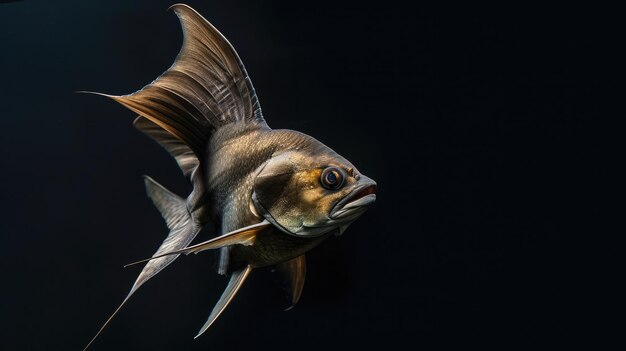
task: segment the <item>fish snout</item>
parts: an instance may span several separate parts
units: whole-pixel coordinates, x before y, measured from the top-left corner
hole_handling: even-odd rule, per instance
[[[364,175],[360,174],[358,180],[359,183],[366,188],[370,190],[368,190],[371,194],[375,194],[377,186],[377,183],[372,179]]]
[[[375,181],[363,175],[360,175],[358,182],[354,189],[334,206],[331,212],[330,217],[334,219],[355,219],[366,210],[369,206],[375,202],[376,198],[376,194],[375,194],[377,185]]]

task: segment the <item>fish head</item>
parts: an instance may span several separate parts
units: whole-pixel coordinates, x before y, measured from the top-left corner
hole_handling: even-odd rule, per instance
[[[286,151],[272,157],[261,167],[254,181],[254,188],[252,202],[260,215],[287,234],[302,237],[317,237],[335,231],[339,235],[375,201],[376,182],[362,174],[348,161],[323,144],[315,145]]]

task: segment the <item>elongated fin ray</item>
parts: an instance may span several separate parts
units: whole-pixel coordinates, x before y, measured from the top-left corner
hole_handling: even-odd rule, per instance
[[[253,268],[249,265],[244,268],[231,274],[229,282],[225,290],[217,303],[213,309],[208,319],[194,338],[198,338],[202,334],[211,326],[229,304],[239,290]]]
[[[117,314],[129,299],[136,289],[131,289],[131,291],[117,308],[104,323],[96,334],[85,347],[82,351],[86,351],[93,343],[102,332],[107,326],[110,322]]]
[[[147,193],[164,218],[170,231],[168,235],[154,255],[158,256],[171,251],[186,247],[194,238],[200,230],[200,227],[195,224],[190,216],[183,199],[172,193],[156,182],[149,177],[145,177],[145,184]],[[97,333],[85,348],[85,350],[91,345],[130,298],[139,288],[143,284],[158,273],[176,259],[179,255],[169,255],[166,257],[162,257],[152,260],[145,265],[126,297],[119,306],[105,322]]]
[[[264,230],[273,227],[267,220],[262,221],[262,222],[233,231],[207,241],[181,249],[176,250],[159,254],[149,258],[138,261],[125,265],[127,267],[148,261],[161,258],[166,256],[173,255],[196,253],[211,249],[216,249],[237,244],[248,246],[253,245],[257,234]]]
[[[277,271],[284,276],[287,281],[288,294],[289,294],[291,306],[286,309],[290,309],[297,304],[301,296],[305,282],[306,272],[306,258],[304,254],[295,258],[277,265]]]

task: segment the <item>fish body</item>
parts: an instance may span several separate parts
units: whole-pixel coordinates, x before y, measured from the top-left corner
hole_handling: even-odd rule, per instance
[[[292,130],[271,129],[266,122],[250,79],[238,55],[223,35],[194,10],[184,4],[171,6],[181,22],[184,35],[183,46],[173,66],[151,83],[133,94],[118,96],[96,93],[113,99],[139,115],[134,122],[135,127],[156,141],[172,155],[194,189],[185,199],[172,193],[150,178],[145,179],[147,193],[163,216],[170,231],[163,243],[152,257],[138,262],[147,262],[126,298],[87,346],[89,346],[137,289],[172,262],[181,254],[197,253],[207,250],[219,250],[218,273],[231,276],[228,285],[198,335],[207,330],[228,305],[254,268],[276,266],[289,283],[292,305],[298,302],[303,287],[306,270],[305,253],[333,234],[340,234],[375,201],[375,182],[359,172],[349,161],[311,136]],[[204,226],[214,226],[219,234],[215,238],[189,246],[198,233]]]
[[[318,210],[320,194],[310,194],[311,200],[301,199],[295,200],[305,208],[296,209],[297,216],[284,215],[294,209],[293,204],[280,209],[276,213],[277,220],[271,217],[262,202],[271,203],[270,197],[307,197],[306,191],[312,188],[314,193],[319,189],[318,183],[321,171],[318,165],[341,164],[354,171],[353,165],[317,140],[305,134],[289,130],[273,130],[268,128],[240,131],[234,126],[224,128],[211,142],[209,148],[211,157],[207,161],[207,185],[213,216],[212,221],[221,223],[221,233],[227,233],[257,223],[263,219],[264,214],[275,221],[273,230],[259,236],[254,247],[239,246],[231,248],[233,257],[228,263],[237,266],[244,262],[260,267],[276,264],[303,254],[332,232],[326,225],[314,231],[307,227],[307,220],[313,227],[317,222],[317,218],[306,218],[314,214],[327,214],[322,210]],[[268,176],[263,173],[273,160],[280,159],[277,167],[287,168],[285,164],[299,164],[304,170],[296,176],[291,172],[287,173],[271,171]],[[255,192],[255,182],[259,182],[260,177],[270,178],[274,186],[262,187],[261,194]],[[368,180],[361,180],[366,184],[374,183]],[[256,198],[263,195],[263,200]]]

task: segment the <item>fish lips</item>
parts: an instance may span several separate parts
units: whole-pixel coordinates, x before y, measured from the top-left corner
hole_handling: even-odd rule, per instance
[[[376,198],[375,189],[376,191],[376,183],[370,180],[370,181],[357,187],[349,194],[338,202],[333,208],[330,213],[330,219],[347,219],[353,217],[353,215],[361,215],[371,204],[375,202]]]

